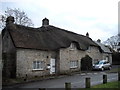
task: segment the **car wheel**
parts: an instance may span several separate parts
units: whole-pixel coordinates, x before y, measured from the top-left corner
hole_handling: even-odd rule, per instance
[[[104,68],[102,66],[101,70],[104,71]]]

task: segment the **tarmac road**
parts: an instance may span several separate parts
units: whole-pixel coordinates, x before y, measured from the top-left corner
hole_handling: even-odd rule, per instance
[[[27,83],[24,84],[9,86],[5,88],[27,88],[25,89],[29,88],[33,88],[36,90],[39,90],[34,88],[62,88],[66,87],[64,86],[65,82],[71,82],[72,89],[73,88],[85,88],[85,79],[86,77],[90,77],[91,79],[91,83],[92,87],[94,85],[101,84],[103,81],[103,74],[106,74],[108,79],[107,78],[108,82],[113,81],[117,81],[118,79],[118,73],[107,73],[104,71],[105,72],[99,71],[97,71],[88,73],[75,74],[71,76],[67,76],[59,78],[58,78],[47,80],[40,81]]]

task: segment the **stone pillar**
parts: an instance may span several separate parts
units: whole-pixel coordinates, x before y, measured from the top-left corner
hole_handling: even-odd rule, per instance
[[[107,75],[103,75],[103,84],[107,83]]]

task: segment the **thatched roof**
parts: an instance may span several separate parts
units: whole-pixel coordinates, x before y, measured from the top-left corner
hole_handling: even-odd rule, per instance
[[[111,52],[109,47],[101,43],[96,41],[96,42],[100,47],[102,51],[102,52],[107,53],[113,53]]]
[[[51,25],[44,26],[44,24],[42,27],[38,28],[32,28],[19,25],[15,24],[9,24],[11,25],[7,25],[5,30],[8,30],[10,34],[12,39],[15,46],[15,47],[20,48],[38,49],[43,50],[57,50],[61,48],[65,48],[69,47],[72,42],[76,43],[78,49],[83,50],[87,50],[89,46],[95,46],[100,47],[93,41],[92,40],[92,39],[83,35],[77,34],[76,33],[65,30]]]

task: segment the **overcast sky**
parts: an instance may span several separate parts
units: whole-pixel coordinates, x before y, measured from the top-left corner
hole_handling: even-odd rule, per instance
[[[47,19],[48,17],[49,21],[50,25],[52,25],[61,28],[84,35],[88,32],[90,36],[93,40],[101,39],[103,41],[110,37],[118,34],[118,3],[120,0],[0,0],[0,14],[3,14],[7,7],[10,8],[19,8],[24,11],[25,11],[28,16],[33,22],[35,26],[33,27],[40,27],[42,24],[42,19],[46,17]]]

